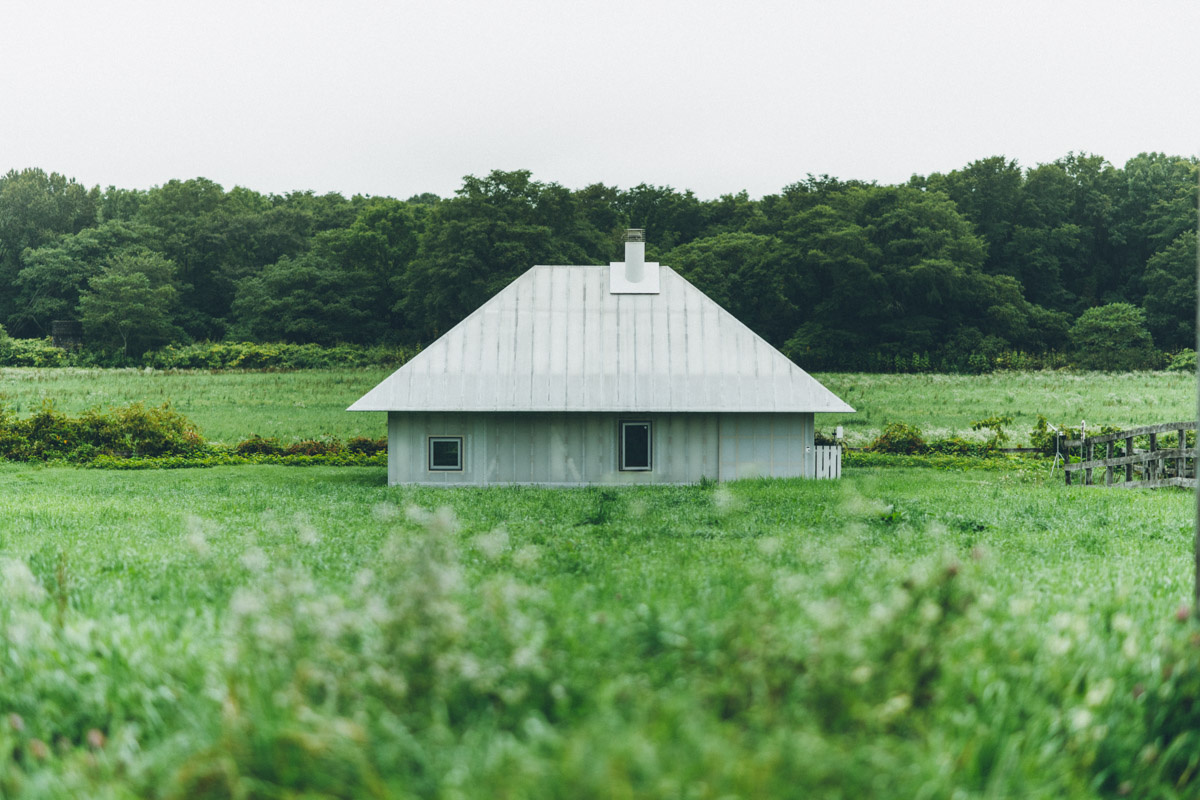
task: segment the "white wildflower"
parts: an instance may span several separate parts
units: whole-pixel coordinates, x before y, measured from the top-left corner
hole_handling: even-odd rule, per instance
[[[257,591],[244,587],[236,589],[230,601],[230,610],[235,618],[244,618],[256,616],[264,611],[266,606],[263,596]]]
[[[1124,639],[1121,650],[1123,655],[1129,659],[1133,659],[1137,657],[1140,651],[1136,637],[1131,634]]]
[[[443,534],[452,534],[458,530],[458,521],[454,510],[448,506],[443,506],[438,508],[432,517],[429,527],[431,532]]]
[[[25,563],[19,559],[0,559],[0,593],[11,601],[20,602],[38,602],[44,599],[46,592]]]
[[[1086,705],[1090,707],[1095,707],[1103,705],[1108,700],[1112,693],[1114,688],[1114,681],[1110,678],[1105,678],[1092,686],[1087,692],[1085,698]]]
[[[779,538],[773,537],[765,537],[758,541],[757,545],[760,552],[767,557],[775,555],[781,551],[783,546]]]
[[[303,545],[310,546],[317,544],[321,538],[319,532],[312,524],[306,514],[301,513],[297,513],[294,518],[295,525],[299,542]]]
[[[502,528],[497,528],[489,532],[478,535],[474,538],[473,545],[484,557],[490,560],[495,560],[501,557],[509,544],[509,534]]]
[[[1009,610],[1012,615],[1018,617],[1027,615],[1032,611],[1035,606],[1035,602],[1032,598],[1024,596],[1012,597],[1009,602]]]
[[[384,502],[376,503],[372,508],[372,514],[374,518],[382,522],[386,522],[394,520],[400,515],[400,509],[395,504]]]
[[[1071,649],[1072,643],[1070,639],[1066,637],[1057,635],[1049,637],[1047,641],[1047,650],[1053,655],[1058,656],[1065,655]]]
[[[268,558],[265,552],[260,548],[256,546],[248,549],[241,555],[240,560],[241,564],[248,570],[252,572],[261,572],[266,569],[269,564]]]
[[[886,722],[896,718],[910,709],[912,704],[911,696],[905,694],[899,694],[889,699],[878,708],[877,713],[880,720]]]
[[[209,524],[197,515],[189,514],[185,518],[185,526],[186,532],[184,541],[189,550],[201,558],[207,557],[210,552],[207,531]]]
[[[1074,732],[1079,732],[1084,730],[1090,726],[1094,718],[1092,712],[1085,708],[1079,707],[1071,710],[1068,721],[1070,729]]]
[[[717,510],[721,512],[728,512],[734,510],[737,505],[737,501],[733,493],[725,484],[720,484],[713,492],[713,503]]]
[[[540,551],[538,547],[534,545],[525,545],[516,551],[513,556],[513,561],[514,565],[521,569],[529,569],[535,567],[540,557]]]
[[[409,521],[417,524],[424,525],[430,522],[432,515],[428,510],[414,504],[411,504],[405,508],[405,516]]]

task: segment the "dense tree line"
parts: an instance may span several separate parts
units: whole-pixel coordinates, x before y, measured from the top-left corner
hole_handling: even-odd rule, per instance
[[[1097,155],[1073,155],[1028,169],[1002,157],[986,158],[946,174],[917,176],[900,186],[810,176],[760,200],[740,193],[703,201],[690,192],[643,184],[627,190],[596,184],[574,191],[518,171],[468,177],[451,199],[422,194],[405,200],[304,192],[270,196],[197,178],[173,181],[146,191],[87,188],[59,174],[29,169],[0,176],[0,322],[16,337],[45,337],[53,320],[80,319],[91,347],[132,356],[167,343],[226,339],[326,344],[422,343],[437,337],[534,263],[602,264],[619,257],[625,227],[646,228],[648,257],[669,264],[805,367],[870,369],[912,360],[943,369],[966,369],[1012,350],[1036,354],[1067,350],[1100,330],[1117,330],[1145,359],[1194,345],[1197,161],[1189,158],[1143,153],[1118,168]]]

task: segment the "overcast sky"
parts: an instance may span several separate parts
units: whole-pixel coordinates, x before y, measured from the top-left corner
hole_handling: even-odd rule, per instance
[[[1200,148],[1200,104],[1194,99],[1200,3],[1179,1],[885,1],[709,2],[442,1],[126,2],[0,0],[0,172],[34,166],[63,173],[89,185],[147,188],[174,178],[202,177],[267,192],[310,190],[406,197],[424,190],[450,196],[466,174],[526,168],[540,179],[576,188],[597,182],[626,187],[643,182],[689,188],[706,198],[744,189],[757,198],[813,173],[892,183],[1000,153],[1029,166],[1081,151],[1101,154],[1117,165],[1143,150],[1195,156]]]

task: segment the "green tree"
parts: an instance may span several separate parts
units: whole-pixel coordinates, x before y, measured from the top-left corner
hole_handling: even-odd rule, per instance
[[[12,288],[21,267],[21,257],[26,249],[39,247],[64,234],[74,234],[96,223],[99,187],[88,189],[58,173],[47,173],[39,168],[19,171],[11,171],[0,177],[0,320],[10,320],[17,309],[17,297]],[[37,332],[20,324],[13,324],[13,332],[19,336]]]
[[[145,234],[124,222],[112,221],[61,238],[54,242],[35,249],[26,249],[23,258],[23,267],[14,281],[17,293],[16,309],[10,319],[15,328],[47,335],[51,320],[73,318],[82,292],[90,279],[100,274],[105,263],[118,253],[126,251],[145,251],[141,244]]]
[[[778,268],[778,242],[773,236],[744,233],[724,233],[695,240],[672,250],[663,257],[663,261],[693,283],[715,301],[770,342],[780,343],[795,331],[794,320],[797,312],[791,300],[785,296],[781,272]]]
[[[578,200],[573,193],[558,185],[533,181],[528,170],[511,172],[494,171],[484,178],[468,176],[454,197],[431,207],[418,252],[400,286],[401,297],[393,309],[404,319],[408,337],[414,341],[428,341],[439,336],[534,264],[591,264],[607,262],[616,252],[616,239],[598,231],[593,220],[594,204]]]
[[[103,348],[120,351],[124,355],[139,355],[152,348],[183,338],[183,331],[172,321],[178,294],[174,282],[176,269],[174,264],[157,253],[121,253],[111,258],[101,273],[89,280],[88,288],[81,293],[78,309],[87,339]]]
[[[283,341],[329,345],[345,342],[362,343],[379,341],[387,333],[387,320],[371,313],[375,298],[367,285],[357,280],[354,273],[343,270],[338,263],[318,253],[310,252],[293,258],[285,256],[256,275],[240,282],[232,310],[235,323],[232,329],[235,335],[260,341]]]
[[[1155,368],[1161,359],[1154,347],[1151,336],[1146,327],[1145,315],[1141,309],[1129,303],[1113,303],[1086,310],[1071,327],[1069,334],[1075,365],[1084,369],[1112,371],[1123,371]]]
[[[369,343],[392,338],[398,325],[394,310],[409,265],[417,250],[419,227],[414,213],[406,202],[380,198],[368,201],[348,228],[325,231],[314,236],[312,250],[294,257],[287,256],[239,282],[232,309],[233,331],[249,339],[333,344],[340,342]]]
[[[1168,351],[1196,347],[1196,276],[1197,244],[1196,231],[1192,229],[1183,232],[1165,248],[1151,256],[1146,266],[1143,306],[1147,325],[1155,342]]]
[[[945,175],[935,174],[928,177],[923,186],[929,190],[944,192],[955,204],[958,211],[973,224],[987,246],[987,254],[983,266],[984,271],[994,274],[1006,274],[1021,278],[1019,271],[1008,262],[1009,248],[1024,179],[1022,170],[1015,160],[1009,160],[1001,155],[972,162],[962,169],[953,171]]]

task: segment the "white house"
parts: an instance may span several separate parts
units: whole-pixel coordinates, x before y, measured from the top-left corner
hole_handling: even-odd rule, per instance
[[[520,484],[558,485],[680,483],[762,476],[833,477],[840,473],[840,452],[814,447],[814,413],[854,410],[669,267],[645,262],[642,231],[629,231],[624,261],[606,266],[534,266],[352,405],[350,411],[388,411],[389,483],[469,485]]]

